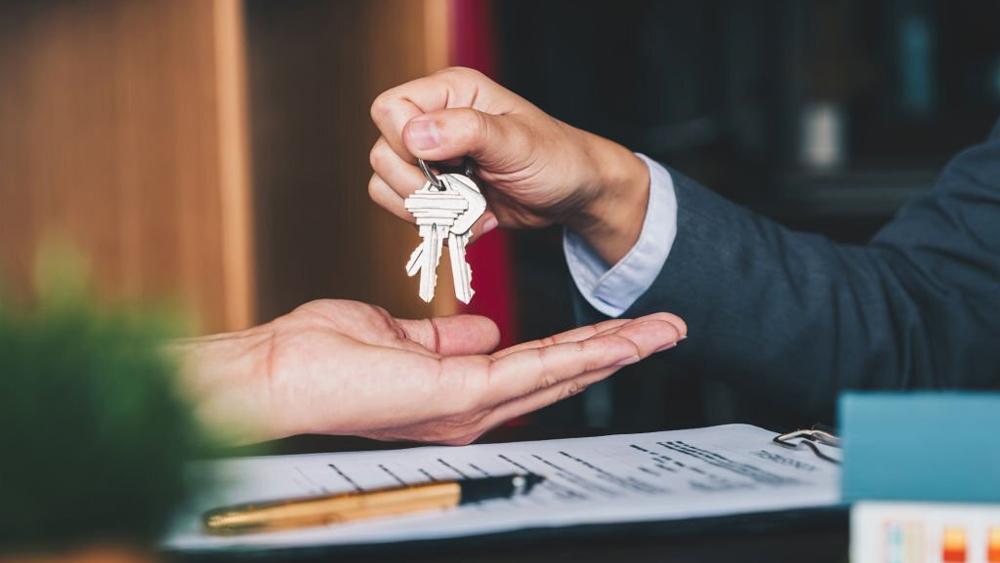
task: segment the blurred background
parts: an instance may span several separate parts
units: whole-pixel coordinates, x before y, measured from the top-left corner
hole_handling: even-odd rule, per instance
[[[477,67],[564,121],[606,136],[669,164],[729,197],[794,228],[818,232],[844,242],[863,243],[906,200],[928,190],[949,155],[984,138],[1000,113],[1000,2],[927,0],[746,0],[573,2],[564,0],[37,0],[0,2],[0,279],[15,292],[29,293],[37,245],[52,238],[68,241],[87,254],[99,291],[107,299],[173,295],[193,308],[203,333],[236,329],[273,318],[312,298],[353,298],[382,305],[401,317],[456,312],[446,270],[434,305],[422,304],[402,266],[417,241],[415,230],[373,205],[367,197],[368,151],[377,134],[367,114],[372,99],[384,89],[450,65]],[[637,366],[575,398],[517,422],[543,429],[638,431],[741,420],[779,428],[816,421],[746,419],[715,383],[654,360]],[[543,336],[572,326],[572,286],[561,251],[560,230],[491,234],[469,249],[477,295],[468,310],[488,315],[500,324],[507,343]]]

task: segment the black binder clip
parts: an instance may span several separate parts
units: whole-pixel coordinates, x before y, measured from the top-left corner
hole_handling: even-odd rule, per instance
[[[792,449],[798,449],[801,444],[808,447],[815,455],[824,460],[839,465],[841,461],[823,452],[817,444],[840,448],[840,439],[831,432],[817,425],[810,429],[804,429],[786,433],[774,437],[773,442],[784,447]]]

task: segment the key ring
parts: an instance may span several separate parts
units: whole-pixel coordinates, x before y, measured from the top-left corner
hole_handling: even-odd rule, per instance
[[[421,159],[418,159],[418,164],[421,170],[430,184],[435,187],[438,191],[442,191],[446,190],[444,183],[431,171],[426,162]]]
[[[464,171],[466,176],[471,179],[474,179],[475,170],[474,161],[470,158],[464,158]]]

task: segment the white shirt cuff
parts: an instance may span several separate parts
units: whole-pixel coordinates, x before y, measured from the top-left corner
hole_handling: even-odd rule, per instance
[[[571,276],[583,296],[595,309],[608,316],[617,317],[623,313],[652,285],[667,259],[677,233],[677,200],[671,175],[663,166],[643,155],[636,153],[646,163],[649,170],[650,182],[648,204],[640,236],[636,243],[622,259],[610,268],[581,237],[568,230],[564,231],[563,246]]]

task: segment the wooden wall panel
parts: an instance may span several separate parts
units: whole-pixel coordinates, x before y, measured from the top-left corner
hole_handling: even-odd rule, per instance
[[[280,314],[311,298],[330,297],[358,299],[382,305],[397,315],[416,316],[455,311],[447,260],[442,260],[438,298],[431,307],[417,299],[417,280],[406,278],[402,267],[418,240],[414,228],[375,206],[366,195],[369,175],[368,151],[378,135],[368,116],[371,100],[384,89],[446,66],[448,39],[448,0],[349,0],[327,1],[293,0],[251,0],[247,1],[252,153],[257,231],[259,309],[263,318]]]
[[[447,261],[442,260],[439,297],[431,307],[416,298],[416,280],[406,278],[401,268],[417,239],[415,229],[378,208],[367,199],[368,151],[377,134],[367,115],[372,98],[386,88],[447,65],[449,0],[142,0],[43,0],[0,4],[0,270],[21,291],[29,286],[35,251],[45,237],[66,238],[88,257],[101,294],[116,297],[179,296],[200,315],[205,332],[239,327],[278,315],[311,298],[325,297],[352,298],[377,303],[400,315],[417,316],[454,312]]]
[[[0,3],[0,268],[18,289],[29,287],[35,249],[45,237],[62,237],[87,255],[102,295],[127,297],[178,296],[195,309],[205,331],[244,326],[253,318],[248,187],[242,75],[242,5],[236,0],[121,0],[57,1]]]

